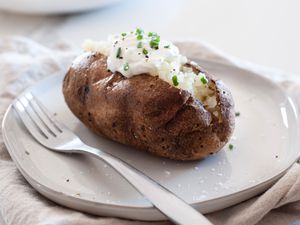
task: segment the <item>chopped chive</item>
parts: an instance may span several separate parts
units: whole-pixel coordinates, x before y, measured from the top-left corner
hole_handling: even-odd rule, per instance
[[[142,48],[142,42],[140,42],[137,44],[137,48]]]
[[[126,33],[123,33],[121,34],[123,37],[127,35]]]
[[[119,47],[117,51],[116,58],[119,58],[120,60],[121,56],[121,48]]]
[[[204,76],[203,75],[200,79],[200,80],[202,83],[203,84],[207,84],[208,82],[207,78]]]
[[[143,34],[144,32],[141,28],[137,28],[136,30],[136,34],[139,35]]]
[[[150,43],[150,47],[157,50],[159,47],[159,42],[158,42],[151,40]]]
[[[234,147],[233,144],[229,144],[228,148],[229,146],[229,150],[233,150]]]
[[[139,34],[137,37],[137,40],[142,40],[143,39],[143,35]]]
[[[129,69],[129,64],[126,62],[123,67],[124,71],[128,71]]]
[[[175,74],[172,78],[173,84],[174,86],[178,86],[179,82],[178,84],[177,76]]]
[[[168,45],[164,46],[164,48],[169,48],[170,46],[171,45]]]
[[[148,37],[156,36],[158,35],[154,32],[149,32],[148,35]]]
[[[144,48],[143,50],[143,54],[146,55],[148,54],[148,50]]]
[[[152,37],[152,40],[156,42],[160,42],[160,36],[156,35]]]
[[[160,40],[160,36],[156,35],[154,36],[152,36],[150,43],[150,47],[157,50],[159,47]]]
[[[235,116],[237,117],[240,116],[240,112],[235,112]]]

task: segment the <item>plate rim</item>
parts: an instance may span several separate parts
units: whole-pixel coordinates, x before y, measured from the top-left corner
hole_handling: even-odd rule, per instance
[[[12,12],[21,14],[44,15],[53,15],[68,14],[91,11],[99,9],[110,6],[111,5],[117,4],[120,0],[105,0],[101,2],[96,2],[96,1],[88,3],[85,3],[88,1],[82,1],[80,2],[85,2],[84,6],[79,7],[75,6],[73,8],[69,8],[65,7],[62,9],[55,6],[50,7],[50,9],[44,9],[40,7],[32,9],[27,8],[25,9],[18,7],[16,7],[10,3],[4,3],[3,5],[4,0],[0,0],[0,9],[7,12]],[[66,2],[63,4],[66,6],[70,3]],[[55,3],[58,4],[58,1]],[[34,0],[33,2],[30,3],[34,3]]]
[[[157,210],[150,202],[151,206],[136,206],[123,204],[102,202],[85,199],[54,190],[48,187],[41,183],[31,176],[25,170],[14,157],[12,149],[14,149],[11,145],[8,139],[5,127],[6,127],[7,118],[9,114],[13,109],[12,105],[16,101],[18,97],[28,92],[36,86],[48,79],[54,79],[54,77],[61,77],[63,74],[55,74],[47,77],[38,81],[31,86],[27,88],[16,97],[10,104],[6,110],[2,121],[1,128],[3,136],[3,140],[5,145],[7,149],[18,169],[35,190],[36,189],[31,182],[33,182],[44,190],[55,195],[59,195],[71,200],[75,201],[79,201],[85,204],[90,204],[98,206],[107,207],[112,207],[118,209],[136,209],[140,210],[147,211]],[[221,196],[205,200],[206,201],[198,201],[190,203],[187,203],[196,208],[200,204],[206,204],[224,200],[228,198],[231,198],[237,195],[253,191],[265,185],[267,185],[281,178],[288,169],[299,159],[300,155],[300,150],[299,148],[298,155],[295,159],[291,161],[289,165],[286,165],[273,176],[265,179],[258,184],[253,185],[245,188],[239,191],[228,194],[224,196]],[[246,69],[232,65],[229,65],[224,63],[207,60],[197,60],[197,62],[202,62],[212,64],[218,64],[233,69],[237,69],[249,73],[254,76],[258,77],[266,82],[270,83],[276,86],[287,99],[289,99],[289,103],[292,107],[295,118],[299,124],[299,120],[298,113],[295,109],[295,105],[294,102],[288,94],[283,89],[279,84],[272,80],[253,71],[250,71]],[[36,190],[44,196],[48,198],[48,196],[46,196],[38,190]],[[296,131],[299,133],[299,126]],[[237,204],[239,203],[234,203],[230,206]]]

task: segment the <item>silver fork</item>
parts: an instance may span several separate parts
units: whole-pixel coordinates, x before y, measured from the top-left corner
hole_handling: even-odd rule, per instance
[[[212,225],[205,217],[181,199],[140,171],[118,158],[100,150],[87,145],[80,140],[73,132],[64,125],[53,118],[53,117],[39,101],[30,93],[27,93],[20,97],[13,103],[13,107],[16,111],[30,134],[42,145],[54,151],[65,153],[81,153],[95,157],[104,161],[117,171],[120,174],[134,187],[143,195],[159,210],[171,220],[177,224],[184,225]]]

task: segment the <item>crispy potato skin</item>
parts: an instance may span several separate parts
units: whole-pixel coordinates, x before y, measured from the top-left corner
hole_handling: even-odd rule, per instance
[[[198,65],[191,63],[193,68],[206,74],[210,83],[215,86],[220,114],[219,119],[203,107],[200,101],[193,98],[189,92],[174,87],[157,77],[144,74],[127,78],[118,73],[112,73],[107,70],[106,57],[98,53],[89,52],[82,55],[76,59],[66,75],[63,84],[63,93],[67,104],[71,110],[86,126],[99,135],[103,135],[118,142],[164,157],[176,160],[196,160],[201,159],[220,150],[228,141],[234,129],[234,105],[231,94],[221,81],[204,72]]]

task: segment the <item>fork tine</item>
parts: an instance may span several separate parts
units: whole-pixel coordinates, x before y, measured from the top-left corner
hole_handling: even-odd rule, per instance
[[[25,111],[31,119],[34,124],[49,138],[52,136],[56,137],[56,134],[51,131],[46,125],[38,116],[32,108],[30,102],[23,96],[22,96],[18,99],[22,106],[24,107]]]
[[[30,92],[26,94],[26,98],[31,102],[34,109],[41,119],[42,120],[46,123],[50,130],[52,130],[55,134],[57,131],[61,133],[64,131],[62,131],[64,126],[55,119],[53,117],[42,103],[35,97]]]
[[[25,126],[30,133],[35,139],[39,140],[48,139],[48,137],[42,130],[38,128],[36,124],[34,124],[32,120],[29,116],[21,102],[18,99],[13,105],[13,107],[19,116]]]
[[[61,134],[61,131],[49,117],[45,114],[45,110],[42,110],[39,104],[35,99],[31,93],[26,93],[25,96],[31,106],[33,110],[51,133],[54,134],[55,137],[59,131]]]

